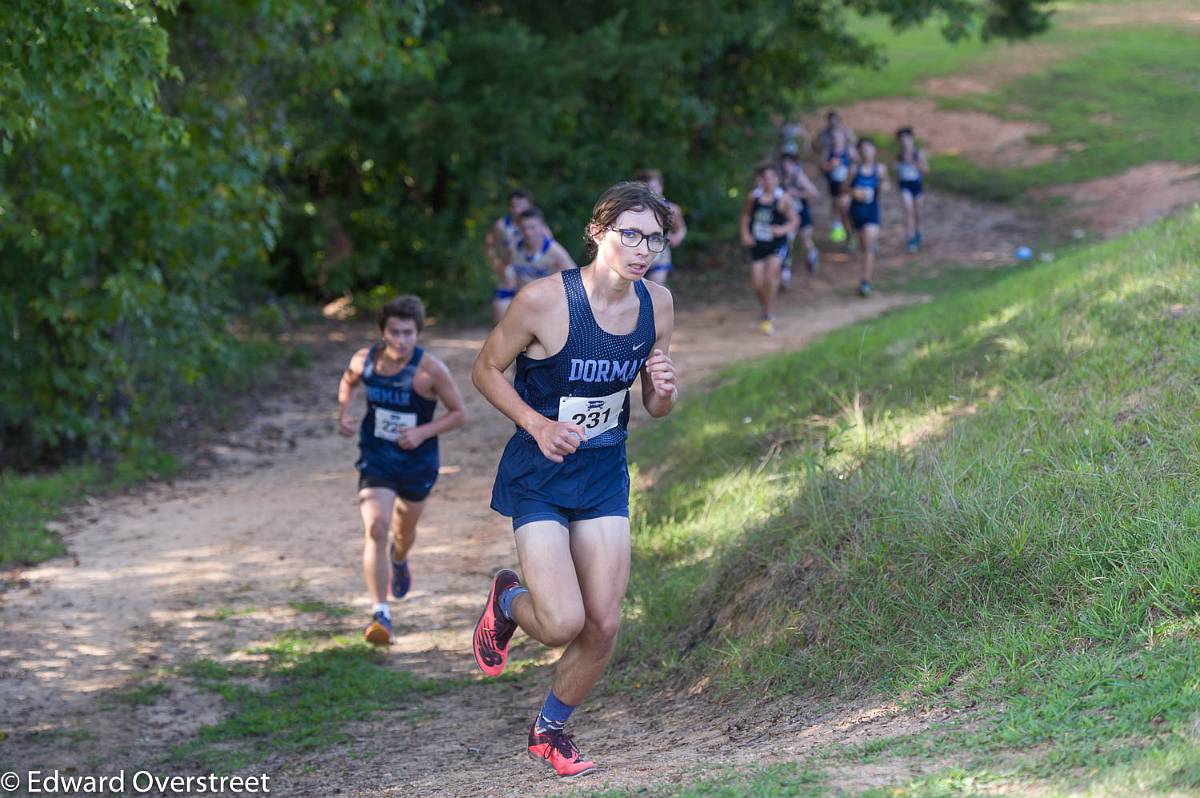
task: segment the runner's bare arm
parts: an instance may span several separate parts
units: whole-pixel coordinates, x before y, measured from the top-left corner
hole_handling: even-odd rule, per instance
[[[485,256],[492,267],[499,281],[503,282],[505,266],[509,265],[502,260],[498,253],[501,248],[500,242],[504,239],[497,220],[489,230],[484,240],[483,248]]]
[[[817,187],[804,172],[800,170],[797,177],[801,189],[801,193],[804,198],[810,199],[814,199],[818,198],[819,194]]]
[[[369,350],[363,347],[353,355],[340,381],[338,391],[339,413],[338,431],[342,436],[351,437],[356,432],[349,418],[349,410],[353,402],[357,387],[361,381],[365,362]]]
[[[749,224],[751,212],[754,202],[753,194],[749,194],[744,204],[739,223],[741,237],[741,241],[744,246],[750,247],[754,245],[754,241],[749,229]]]
[[[799,216],[795,204],[790,196],[784,195],[780,201],[780,207],[787,220],[783,225],[775,225],[772,229],[776,235],[785,235],[793,233],[797,230],[799,223]]]
[[[890,190],[890,185],[887,167],[883,164],[879,162],[878,166],[880,178],[880,189],[882,190],[886,189]]]
[[[928,174],[930,170],[929,164],[923,151],[918,151],[917,156],[917,165],[922,175]]]
[[[669,289],[646,280],[645,284],[652,298],[657,336],[651,356],[647,360],[641,372],[641,389],[643,406],[651,417],[660,418],[670,413],[678,396],[676,367],[669,356],[671,338],[673,331],[673,299]]]
[[[427,372],[432,379],[433,395],[445,405],[447,412],[434,418],[426,424],[415,427],[401,429],[396,443],[403,449],[415,448],[428,439],[461,427],[467,422],[467,416],[461,395],[450,371],[441,360],[427,353],[421,361],[421,369]]]
[[[561,271],[569,269],[577,268],[577,265],[564,247],[556,241],[551,245],[551,252],[553,255],[555,266],[555,271]]]
[[[673,216],[673,227],[668,236],[669,241],[672,247],[679,247],[687,235],[687,226],[680,206],[673,202],[669,203]]]
[[[586,436],[581,426],[572,423],[552,421],[528,405],[504,376],[504,372],[538,337],[538,325],[553,315],[563,296],[561,278],[543,278],[527,286],[517,294],[505,315],[488,336],[472,369],[472,382],[482,395],[496,408],[535,438],[543,455],[552,461],[561,463],[565,455],[573,453]]]

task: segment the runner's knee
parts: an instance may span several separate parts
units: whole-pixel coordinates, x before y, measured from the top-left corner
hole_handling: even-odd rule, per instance
[[[559,609],[551,612],[544,616],[539,612],[542,633],[541,642],[552,647],[566,645],[578,637],[585,625],[584,613],[581,608],[577,610],[570,609],[566,610]]]
[[[369,538],[376,543],[387,543],[390,537],[390,524],[388,519],[376,517],[369,524],[366,531]]]
[[[615,642],[620,626],[620,614],[619,610],[615,613],[599,615],[589,615],[586,620],[585,631],[592,640],[610,645]]]

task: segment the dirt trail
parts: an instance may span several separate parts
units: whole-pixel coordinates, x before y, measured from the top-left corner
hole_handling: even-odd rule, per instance
[[[286,388],[267,396],[240,431],[200,452],[188,477],[73,508],[60,527],[71,555],[6,577],[9,588],[0,599],[0,762],[94,774],[161,761],[168,749],[221,717],[220,700],[172,679],[173,690],[147,706],[111,701],[112,691],[156,670],[205,657],[223,661],[287,628],[328,627],[330,619],[299,612],[288,604],[305,600],[357,608],[342,624],[356,629],[368,614],[359,571],[361,535],[355,500],[355,442],[334,435],[335,385],[351,352],[373,338],[370,324],[331,322],[295,334],[313,354],[311,366],[296,371]],[[281,795],[537,795],[561,791],[542,769],[517,759],[530,714],[540,702],[545,678],[474,685],[422,703],[419,715],[380,714],[351,727],[356,742],[300,758],[263,762]],[[515,560],[509,523],[487,508],[496,461],[512,427],[469,386],[468,371],[486,330],[429,328],[423,344],[448,363],[463,389],[472,422],[443,440],[443,469],[413,551],[414,589],[397,609],[397,638],[389,653],[389,666],[432,677],[471,676],[469,634],[491,573]],[[896,733],[928,720],[870,704],[780,709],[778,718],[744,718],[692,696],[607,696],[583,708],[578,725],[588,752],[605,762],[605,773],[586,785],[658,783],[763,758],[759,737],[764,724],[778,732],[771,756],[786,757],[820,742]],[[727,363],[792,348],[828,331],[920,298],[881,291],[866,301],[852,296],[855,274],[845,255],[831,253],[818,280],[797,275],[794,291],[783,296],[776,337],[757,335],[749,292],[741,285],[726,303],[679,307],[674,351],[686,393]],[[1036,231],[1038,221],[932,194],[927,259],[992,263]],[[630,732],[631,718],[653,699],[652,743]],[[882,239],[885,252],[901,252],[903,233],[894,212]],[[915,259],[894,255],[883,258],[883,272]],[[550,661],[554,656],[530,645],[527,654]]]

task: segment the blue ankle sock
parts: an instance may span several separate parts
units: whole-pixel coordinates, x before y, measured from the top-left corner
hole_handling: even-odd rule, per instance
[[[548,694],[544,704],[537,718],[536,725],[539,729],[545,731],[550,730],[561,731],[575,708],[562,702],[551,690]]]
[[[529,592],[524,586],[517,585],[508,588],[501,593],[499,599],[500,609],[502,614],[507,620],[512,621],[511,610],[512,602],[518,595]]]

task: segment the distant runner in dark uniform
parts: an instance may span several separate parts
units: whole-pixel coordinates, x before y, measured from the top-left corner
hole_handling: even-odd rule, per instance
[[[360,473],[358,498],[365,532],[363,566],[368,591],[374,604],[372,620],[364,634],[373,644],[386,645],[391,641],[392,623],[387,601],[390,563],[390,589],[395,598],[403,598],[412,583],[406,556],[415,539],[417,522],[439,473],[438,435],[463,426],[467,417],[457,385],[443,362],[416,345],[424,320],[424,306],[416,296],[401,296],[385,304],[380,313],[381,341],[355,352],[339,384],[339,433],[349,437],[356,433],[349,414],[359,384],[366,387],[367,411],[358,429],[360,454],[356,467]],[[439,400],[448,411],[435,420],[434,411]]]

